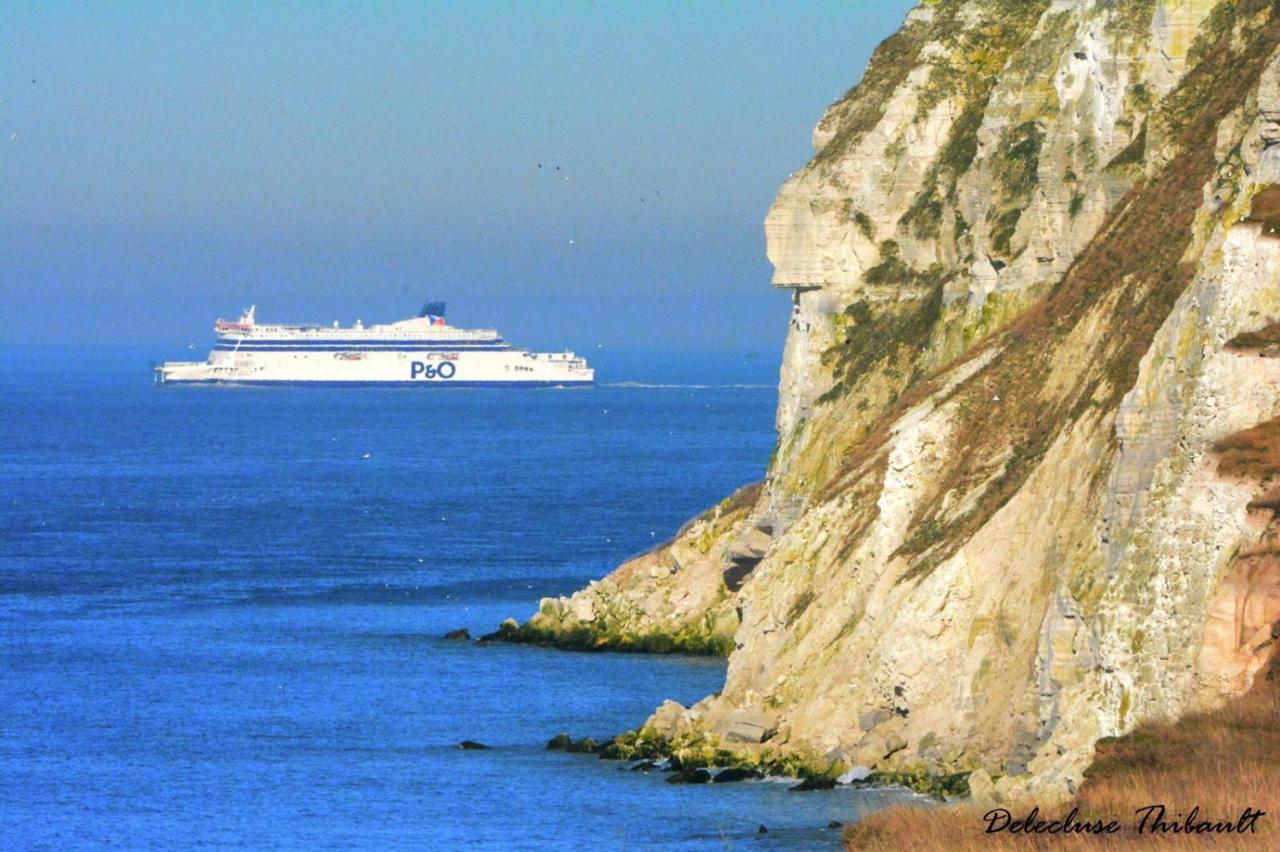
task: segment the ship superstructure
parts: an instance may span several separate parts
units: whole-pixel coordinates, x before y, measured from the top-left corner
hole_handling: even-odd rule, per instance
[[[220,319],[214,324],[215,344],[206,362],[167,362],[155,368],[158,383],[302,384],[372,384],[446,386],[500,385],[537,386],[591,385],[595,375],[584,359],[571,352],[537,353],[513,347],[494,329],[458,329],[446,323],[444,302],[429,302],[416,317],[387,324],[365,325],[359,320],[351,327],[258,323],[253,305],[234,322]]]

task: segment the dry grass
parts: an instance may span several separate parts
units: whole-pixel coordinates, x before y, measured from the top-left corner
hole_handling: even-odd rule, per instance
[[[1215,444],[1214,449],[1219,458],[1218,471],[1225,476],[1252,479],[1270,489],[1251,502],[1251,508],[1280,508],[1280,490],[1273,486],[1280,473],[1280,417],[1257,425],[1249,429],[1231,434]]]
[[[1228,349],[1240,351],[1259,351],[1265,355],[1271,355],[1280,354],[1280,322],[1273,322],[1265,327],[1256,331],[1242,333],[1226,343]]]
[[[1280,231],[1280,186],[1272,185],[1260,191],[1252,200],[1251,211],[1247,220],[1261,222],[1266,233],[1273,235]]]
[[[986,834],[982,811],[971,807],[927,810],[900,808],[881,811],[846,829],[845,845],[848,850],[909,850],[924,852],[938,850],[1077,849],[1280,849],[1280,657],[1273,659],[1267,676],[1259,675],[1251,693],[1213,712],[1190,716],[1177,722],[1145,725],[1126,737],[1102,741],[1079,794],[1071,804],[1045,811],[1043,819],[1061,819],[1072,807],[1079,808],[1078,822],[1117,820],[1122,828],[1117,834]],[[1234,822],[1247,806],[1264,812],[1252,834],[1138,834],[1135,829],[1142,816],[1134,811],[1157,803],[1167,806],[1167,822],[1177,822],[1197,805],[1202,819]],[[1010,808],[1016,820],[1026,815],[1031,806]]]

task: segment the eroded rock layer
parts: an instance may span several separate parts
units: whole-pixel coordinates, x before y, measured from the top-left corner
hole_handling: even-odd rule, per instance
[[[641,739],[837,774],[859,764],[887,772],[944,775],[979,770],[986,796],[1070,793],[1099,738],[1122,733],[1141,720],[1177,715],[1242,692],[1275,646],[1277,610],[1277,466],[1239,462],[1280,413],[1280,362],[1268,330],[1280,314],[1280,54],[1280,15],[1272,2],[1179,0],[925,1],[876,52],[860,84],[826,112],[814,132],[815,159],[786,181],[764,225],[776,285],[795,292],[780,381],[778,445],[764,484],[691,525],[675,541],[567,600],[547,601],[525,630],[621,645],[617,637],[686,630],[686,648],[733,633],[725,688],[688,709],[668,704],[648,722]]]

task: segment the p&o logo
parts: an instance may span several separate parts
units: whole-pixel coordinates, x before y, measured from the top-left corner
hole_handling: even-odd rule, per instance
[[[411,366],[410,378],[415,379],[421,377],[427,379],[450,379],[455,375],[456,369],[455,364],[449,361],[444,361],[439,364],[428,364],[421,361],[412,361]]]

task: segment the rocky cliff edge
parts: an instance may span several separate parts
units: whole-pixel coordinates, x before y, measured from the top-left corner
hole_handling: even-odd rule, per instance
[[[1264,333],[1280,311],[1280,12],[1269,1],[940,0],[922,3],[875,53],[859,85],[827,110],[814,131],[815,159],[785,182],[764,224],[775,284],[795,294],[780,379],[777,447],[765,480],[696,519],[672,541],[568,599],[545,600],[527,625],[505,627],[513,639],[729,654],[725,688],[688,708],[668,702],[626,743],[834,776],[860,765],[896,778],[965,778],[984,799],[1073,793],[1097,739],[1217,703],[1246,691],[1280,633],[1280,576],[1276,441],[1280,439],[1280,343]]]

